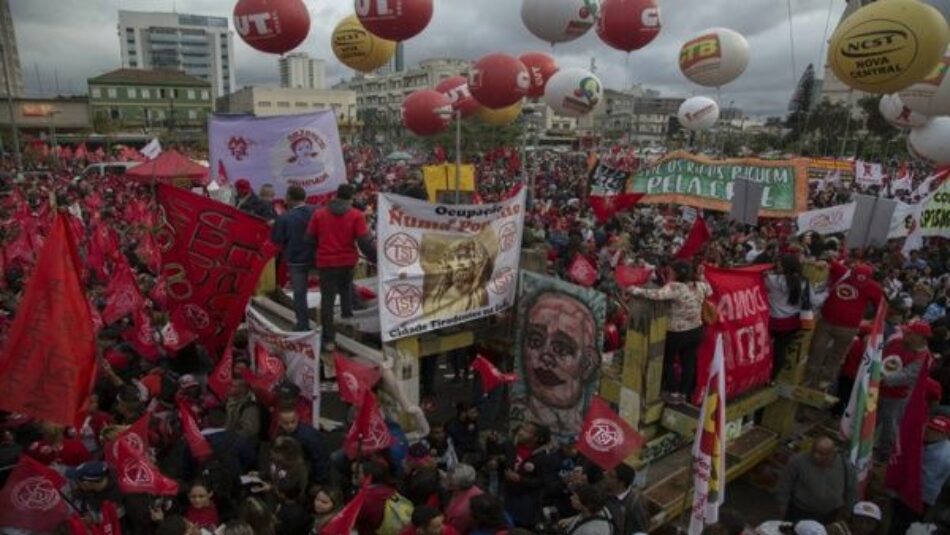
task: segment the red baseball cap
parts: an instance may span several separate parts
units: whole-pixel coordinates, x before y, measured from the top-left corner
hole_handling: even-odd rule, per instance
[[[246,179],[240,179],[235,182],[235,189],[240,193],[252,192],[252,188],[250,182]]]
[[[928,421],[927,427],[932,430],[945,434],[950,434],[950,418],[943,416],[934,416]]]

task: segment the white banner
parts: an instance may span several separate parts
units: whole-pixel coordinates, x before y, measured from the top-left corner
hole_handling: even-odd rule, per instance
[[[247,323],[249,334],[249,354],[254,356],[254,348],[257,343],[263,344],[271,355],[279,356],[285,364],[287,378],[300,388],[302,397],[311,400],[313,411],[313,426],[319,428],[320,408],[320,346],[321,336],[320,329],[306,332],[290,332],[279,329],[252,307],[247,308]]]
[[[515,298],[520,257],[525,207],[525,189],[513,198],[497,204],[465,205],[433,204],[397,195],[379,194],[377,237],[379,271],[379,305],[382,339],[387,341],[449,327],[495,314],[512,306]]]
[[[883,185],[884,173],[882,164],[857,161],[855,164],[855,178],[858,183],[865,186],[879,186]]]
[[[850,228],[854,215],[856,206],[855,202],[846,204],[804,212],[798,215],[798,235],[813,232],[823,235],[846,232]]]
[[[210,168],[212,179],[227,178],[230,184],[241,178],[249,180],[257,192],[263,184],[273,184],[277,197],[283,198],[289,185],[302,186],[310,197],[330,194],[347,179],[335,113],[329,110],[307,114],[268,117],[230,116],[212,116],[209,127]]]

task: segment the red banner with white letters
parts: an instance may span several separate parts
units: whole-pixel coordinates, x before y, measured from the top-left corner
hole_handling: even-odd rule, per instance
[[[693,396],[694,402],[699,403],[702,399],[702,390],[707,381],[709,370],[714,354],[717,334],[722,332],[725,361],[727,398],[733,398],[756,387],[769,384],[773,359],[771,337],[769,331],[769,305],[763,275],[772,266],[768,265],[758,265],[735,269],[722,269],[707,265],[705,269],[705,277],[714,292],[708,299],[717,306],[718,318],[715,324],[706,325],[704,336],[698,353],[696,389]]]
[[[156,237],[162,253],[162,273],[165,279],[168,305],[173,314],[187,319],[187,329],[196,334],[214,356],[226,345],[233,331],[243,319],[246,305],[258,281],[262,269],[275,252],[269,238],[270,230],[266,221],[246,214],[232,207],[173,186],[160,184],[157,191],[163,220]]]

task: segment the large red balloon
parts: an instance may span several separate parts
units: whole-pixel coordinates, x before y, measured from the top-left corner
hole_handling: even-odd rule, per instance
[[[462,76],[455,76],[442,81],[436,87],[436,91],[446,95],[450,100],[454,111],[461,112],[462,118],[467,118],[477,113],[481,105],[474,99],[468,86],[468,82],[466,78]]]
[[[355,0],[355,10],[358,18],[365,28],[376,36],[393,41],[403,41],[413,37],[423,31],[432,19],[433,13],[433,0]]]
[[[542,97],[548,80],[558,71],[558,66],[555,58],[548,54],[539,52],[532,52],[520,56],[520,61],[525,65],[528,70],[530,78],[530,87],[528,93],[528,97],[536,99]]]
[[[501,109],[513,105],[526,96],[531,85],[528,71],[525,65],[516,58],[506,54],[496,53],[484,57],[475,64],[470,71],[468,80],[470,90],[474,98],[482,105],[491,109]]]
[[[293,50],[307,37],[310,27],[310,15],[303,0],[238,0],[233,12],[234,25],[238,33],[247,44],[260,51],[269,53],[282,54]]]
[[[604,0],[601,5],[601,11],[596,30],[599,37],[607,44],[612,47],[626,52],[630,52],[644,47],[656,38],[661,29],[659,8],[655,0]]]
[[[406,128],[418,136],[430,136],[435,135],[445,130],[451,121],[452,113],[452,104],[448,96],[433,90],[418,90],[406,97],[402,107],[403,122]]]

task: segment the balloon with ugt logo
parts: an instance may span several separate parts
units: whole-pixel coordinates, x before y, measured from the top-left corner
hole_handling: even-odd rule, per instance
[[[302,0],[238,0],[233,12],[234,25],[241,38],[251,47],[266,53],[283,54],[292,50],[305,40],[310,30],[310,17],[306,6]]]
[[[656,0],[604,0],[601,6],[601,13],[597,26],[597,34],[603,42],[614,48],[628,53],[646,46],[658,36],[661,30],[660,13]]]
[[[474,64],[469,73],[468,84],[473,97],[483,106],[493,109],[505,108],[514,104],[526,96],[530,87],[530,79],[528,71],[524,64],[516,58],[506,54],[496,53],[484,57]]]
[[[480,105],[474,98],[469,90],[467,78],[461,76],[455,76],[442,81],[437,85],[435,89],[449,98],[454,112],[460,112],[462,119],[468,118],[479,112]]]
[[[418,90],[409,95],[403,102],[402,113],[404,126],[415,135],[424,137],[438,134],[446,129],[452,119],[452,105],[449,97],[437,91],[431,90]]]
[[[433,0],[355,0],[354,4],[357,17],[366,29],[381,38],[396,41],[403,41],[411,38],[422,32],[430,23],[434,11]]]
[[[519,59],[525,66],[528,70],[530,81],[530,85],[527,97],[534,99],[541,98],[544,94],[546,86],[551,77],[558,71],[558,66],[555,58],[548,54],[539,52],[532,52],[521,55]]]
[[[879,94],[897,93],[923,79],[937,67],[950,41],[950,31],[944,18],[936,9],[917,0],[888,0],[875,2],[859,9],[841,23],[829,40],[828,63],[836,76],[846,85],[856,90]]]

